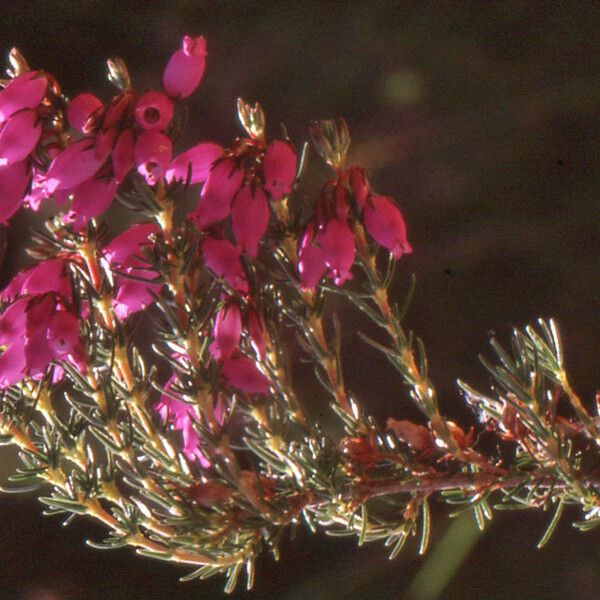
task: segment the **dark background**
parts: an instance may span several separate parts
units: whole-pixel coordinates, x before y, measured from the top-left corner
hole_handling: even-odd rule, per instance
[[[203,34],[208,40],[207,74],[193,99],[187,142],[210,139],[226,143],[239,132],[234,117],[234,99],[261,100],[273,129],[282,120],[299,145],[310,119],[346,116],[354,138],[353,159],[370,169],[375,189],[400,201],[415,252],[400,262],[395,293],[401,297],[409,272],[417,273],[418,287],[407,321],[425,340],[444,411],[464,424],[472,423],[453,382],[458,376],[483,388],[489,383],[477,360],[492,332],[505,340],[512,325],[523,325],[540,316],[557,318],[566,341],[568,365],[577,391],[590,403],[599,381],[600,152],[600,5],[583,2],[430,3],[426,2],[263,2],[7,0],[0,2],[0,52],[18,45],[33,66],[53,72],[68,95],[88,89],[108,99],[104,59],[115,55],[126,59],[138,89],[159,84],[162,68],[184,34]],[[187,570],[136,556],[130,551],[103,553],[84,547],[83,539],[100,537],[103,529],[80,521],[64,529],[56,518],[44,518],[34,497],[0,497],[0,600],[138,600],[219,598],[220,582],[178,584],[177,578]],[[577,534],[565,520],[546,549],[534,550],[549,515],[499,514],[440,597],[451,599],[559,598],[594,599],[600,595],[599,533]],[[285,542],[279,566],[266,557],[260,561],[255,592],[235,597],[253,599],[401,599],[424,560],[415,558],[414,542],[395,562],[388,562],[381,546],[356,549],[353,541],[333,541],[301,531],[295,542]],[[400,382],[379,356],[362,345],[353,332],[364,325],[350,311],[344,314],[345,363],[351,388],[378,418],[415,416]],[[21,261],[29,216],[20,213],[14,220],[3,277]],[[435,543],[447,525],[441,514],[433,522]],[[11,453],[3,449],[2,462],[10,466]]]

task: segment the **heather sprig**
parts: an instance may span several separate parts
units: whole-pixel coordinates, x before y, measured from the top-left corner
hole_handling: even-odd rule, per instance
[[[88,515],[107,526],[107,539],[87,543],[101,550],[131,545],[141,555],[195,566],[185,580],[223,574],[230,592],[244,570],[252,588],[256,557],[265,550],[278,557],[280,539],[302,520],[311,530],[356,537],[359,544],[382,540],[394,558],[412,536],[419,536],[419,553],[427,551],[433,503],[470,510],[482,529],[497,509],[555,509],[540,545],[547,542],[566,505],[577,505],[582,516],[574,525],[584,530],[600,525],[599,421],[575,392],[565,370],[561,340],[554,320],[513,332],[510,352],[492,340],[498,363],[482,359],[494,382],[491,393],[481,393],[459,380],[462,395],[478,419],[477,425],[461,426],[447,419],[429,374],[424,343],[404,325],[413,284],[400,306],[388,293],[398,261],[412,250],[402,213],[393,199],[374,190],[363,167],[347,164],[351,140],[346,121],[315,121],[309,129],[312,145],[289,139],[285,129],[274,135],[261,105],[236,101],[242,134],[229,144],[204,140],[178,151],[184,105],[202,82],[207,51],[205,38],[186,36],[163,70],[162,89],[138,90],[122,59],[107,62],[116,94],[105,101],[86,91],[69,99],[51,74],[30,68],[17,50],[10,51],[13,68],[0,93],[0,221],[6,224],[20,207],[35,210],[52,197],[60,210],[34,235],[30,253],[36,263],[17,274],[1,293],[0,334],[1,442],[19,447],[20,466],[9,482],[10,491],[40,489],[47,514]],[[340,320],[326,301],[332,294],[364,314],[380,329],[376,339],[358,332],[355,340],[376,348],[404,380],[406,402],[413,401],[423,416],[419,423],[403,418],[403,405],[381,423],[345,384]],[[318,420],[291,375],[298,361],[310,363],[329,400],[329,418]],[[297,191],[309,162],[323,160],[332,172],[310,203]],[[110,239],[102,216],[117,199],[137,220]],[[180,207],[194,193],[198,203],[184,216]]]

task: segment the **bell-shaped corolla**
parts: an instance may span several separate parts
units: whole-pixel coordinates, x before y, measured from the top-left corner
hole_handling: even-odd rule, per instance
[[[14,114],[19,111],[26,109],[34,109],[40,104],[46,94],[48,83],[47,79],[37,71],[29,71],[11,80],[5,88],[0,93],[0,124],[4,123]]]
[[[245,185],[236,193],[231,206],[232,227],[238,247],[246,254],[252,257],[256,257],[258,253],[258,245],[267,230],[270,218],[270,207],[263,190],[259,188],[252,190],[251,185]]]
[[[155,91],[148,91],[136,102],[134,113],[136,122],[143,130],[149,130],[164,131],[171,121],[174,113],[173,103],[165,94]]]
[[[240,252],[227,240],[223,239],[205,238],[200,244],[200,251],[204,259],[206,265],[217,277],[222,278],[234,289],[241,292],[248,292],[248,284],[245,272],[240,259]]]
[[[220,157],[223,151],[222,147],[214,143],[208,142],[203,142],[189,149],[176,157],[171,163],[167,169],[165,174],[165,178],[168,183],[180,180],[185,182],[189,176],[189,184],[195,184],[204,182],[207,178],[214,162]]]
[[[197,208],[189,213],[188,217],[201,229],[226,218],[230,213],[233,197],[241,187],[244,175],[242,171],[238,169],[233,159],[226,159],[215,165],[210,171],[202,190]]]
[[[270,383],[267,377],[259,371],[254,361],[247,357],[242,355],[235,355],[225,360],[222,365],[221,372],[227,382],[234,387],[251,394],[258,393],[266,394],[269,393]]]
[[[69,103],[67,109],[67,117],[70,124],[73,128],[81,132],[86,132],[86,125],[90,119],[103,105],[102,101],[94,95],[86,92],[75,96]]]
[[[412,247],[407,240],[406,233],[406,226],[404,220],[400,211],[391,198],[383,196],[373,195],[365,205],[362,216],[364,225],[366,230],[376,242],[390,251],[395,259],[399,259],[403,254],[412,253]]]
[[[31,175],[27,161],[23,161],[0,167],[0,223],[7,223],[11,216],[16,212],[23,202],[29,183]]]
[[[149,186],[155,185],[163,176],[172,158],[172,142],[166,135],[158,131],[143,131],[137,138],[134,148],[134,156],[138,171],[145,179]]]
[[[113,303],[113,307],[118,318],[125,319],[130,315],[143,309],[154,300],[153,294],[157,294],[162,286],[160,282],[155,281],[157,274],[146,262],[143,258],[144,247],[152,246],[151,235],[158,233],[159,229],[157,225],[141,223],[133,226],[116,237],[104,250],[104,256],[114,271],[117,285],[117,289]]]
[[[264,188],[272,200],[278,200],[291,193],[297,170],[297,157],[295,152],[289,143],[281,140],[275,140],[268,145],[263,161],[263,171],[265,183]]]
[[[163,73],[163,87],[167,95],[174,98],[184,98],[192,94],[198,86],[204,73],[206,52],[206,42],[204,37],[197,37],[185,36],[182,43],[182,47],[171,56]]]

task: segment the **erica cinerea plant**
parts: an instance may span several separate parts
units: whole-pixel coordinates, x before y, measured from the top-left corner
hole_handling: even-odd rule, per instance
[[[187,36],[168,62],[157,90],[136,90],[122,60],[107,61],[115,97],[102,99],[87,91],[68,99],[50,73],[31,69],[17,50],[10,51],[11,68],[0,92],[0,221],[6,224],[22,205],[33,211],[52,198],[59,210],[33,238],[31,266],[17,274],[1,293],[0,337],[1,441],[19,447],[20,468],[10,479],[10,492],[39,488],[48,514],[87,515],[106,525],[107,539],[87,542],[98,549],[133,546],[139,554],[195,567],[185,580],[225,573],[227,592],[233,589],[243,570],[251,588],[256,557],[265,550],[277,558],[280,538],[301,521],[314,531],[356,536],[359,544],[381,540],[395,557],[409,538],[417,535],[421,554],[427,549],[432,503],[471,511],[482,529],[494,509],[539,509],[553,512],[540,544],[546,542],[567,504],[577,527],[588,530],[600,524],[600,422],[578,397],[565,371],[560,336],[553,320],[515,331],[508,351],[492,340],[499,362],[483,361],[493,380],[492,392],[479,392],[459,380],[463,396],[479,421],[461,426],[445,418],[428,371],[423,342],[403,325],[411,290],[404,299],[389,298],[388,290],[395,268],[412,249],[398,202],[373,188],[363,168],[347,163],[350,135],[345,121],[318,121],[309,126],[310,143],[289,139],[285,131],[270,126],[260,105],[237,100],[242,135],[229,144],[203,139],[189,149],[179,147],[186,109],[202,79],[207,54],[205,38]],[[417,423],[406,419],[401,401],[385,423],[377,421],[345,384],[339,321],[325,300],[334,293],[364,313],[382,331],[376,340],[359,333],[353,343],[373,345],[403,379],[402,401],[415,403],[424,417]],[[311,363],[340,427],[316,421],[292,382],[292,367],[300,361]],[[314,198],[296,193],[308,162],[325,161],[331,172]],[[117,200],[135,214],[135,222],[110,239],[102,215]],[[194,206],[185,214],[184,200],[194,195]]]

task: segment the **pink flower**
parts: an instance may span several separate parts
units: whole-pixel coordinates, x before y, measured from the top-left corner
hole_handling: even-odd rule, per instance
[[[317,243],[320,244],[326,266],[331,270],[330,276],[333,278],[336,285],[341,285],[346,279],[352,279],[352,275],[350,271],[354,261],[355,248],[353,232],[347,223],[341,221],[337,218],[332,218],[317,235]]]
[[[375,195],[366,204],[363,211],[363,219],[364,225],[368,233],[382,246],[390,250],[395,259],[399,259],[404,254],[412,252],[412,247],[406,239],[406,226],[404,220],[400,211],[391,198],[383,196]]]
[[[202,78],[205,69],[206,43],[205,39],[202,37],[193,38],[189,36],[184,36],[182,44],[182,48],[176,51],[169,60],[163,74],[163,87],[169,97],[184,98],[192,94],[198,86]]]
[[[27,366],[25,351],[26,309],[29,302],[29,298],[23,298],[9,306],[0,317],[0,345],[7,347],[0,356],[0,387],[4,388],[13,385],[23,379]]]
[[[110,205],[115,196],[117,188],[117,182],[115,178],[92,178],[82,183],[73,190],[73,201],[71,209],[66,218],[67,221],[71,221],[75,230],[79,230],[92,218],[104,212]]]
[[[19,272],[2,291],[0,296],[3,301],[12,301],[23,295],[41,295],[49,293],[54,293],[65,299],[69,304],[72,300],[72,290],[67,263],[61,259],[55,258],[46,260]]]
[[[226,218],[230,213],[231,203],[235,194],[240,188],[244,175],[242,171],[236,168],[236,163],[232,158],[222,161],[212,168],[202,190],[198,207],[187,216],[194,221],[200,229]]]
[[[5,88],[0,93],[0,124],[4,123],[14,114],[19,111],[26,109],[32,109],[37,107],[43,99],[46,94],[48,83],[47,79],[37,71],[29,71],[11,80]]]
[[[188,175],[188,171],[191,171],[190,184],[202,183],[206,180],[213,164],[221,155],[223,151],[222,147],[216,144],[209,142],[205,142],[191,148],[174,159],[169,166],[165,174],[165,178],[169,184],[176,180],[181,180],[185,181]]]
[[[307,227],[301,239],[298,257],[298,268],[301,280],[300,284],[302,289],[309,290],[314,290],[327,269],[323,252],[316,238],[316,231],[314,226],[311,222]]]
[[[146,181],[149,185],[155,185],[163,176],[172,156],[172,141],[165,135],[157,131],[144,131],[138,137],[134,147],[134,155],[138,172],[145,177]]]
[[[0,129],[0,165],[12,164],[23,160],[34,150],[41,136],[42,127],[37,118],[36,110],[31,109],[26,109],[13,114]]]
[[[270,220],[270,208],[263,190],[259,187],[253,192],[250,185],[245,185],[238,191],[233,200],[231,208],[232,226],[237,243],[241,250],[252,257],[256,257],[258,252],[258,244],[266,231]]]
[[[26,160],[6,166],[0,166],[0,223],[6,223],[21,205],[28,186],[31,174]]]
[[[0,388],[13,385],[28,375],[36,379],[43,377],[52,360],[69,360],[81,368],[84,356],[79,336],[79,322],[76,316],[64,309],[59,298],[53,293],[33,296],[26,296],[11,304],[0,317],[0,344],[7,347],[0,357]]]
[[[125,129],[119,136],[112,153],[112,161],[115,178],[118,184],[122,182],[132,168],[135,162],[134,155],[134,137],[133,132],[129,129]]]
[[[345,280],[353,278],[350,270],[353,264],[355,251],[354,238],[352,231],[347,223],[333,217],[324,225],[320,225],[316,230],[313,224],[309,224],[302,238],[300,247],[298,268],[301,278],[301,288],[314,290],[322,276],[328,271],[335,284],[340,286]]]
[[[265,181],[264,188],[270,195],[273,200],[279,200],[284,196],[290,194],[292,190],[292,186],[296,176],[297,164],[297,159],[296,154],[288,142],[279,140],[275,140],[268,145],[263,161],[263,170]]]
[[[157,225],[141,223],[133,226],[119,235],[105,248],[104,253],[106,259],[114,270],[117,284],[117,291],[113,304],[115,313],[119,319],[125,319],[130,315],[143,309],[154,300],[153,293],[157,294],[162,286],[160,282],[152,281],[158,274],[142,259],[144,247],[151,246],[150,235],[158,233],[159,229]],[[126,275],[132,275],[137,279],[127,278]],[[139,281],[140,278],[148,281]],[[118,275],[122,272],[125,276]]]
[[[248,291],[248,284],[243,266],[240,260],[240,253],[228,240],[222,239],[205,238],[200,245],[200,250],[206,265],[217,277],[221,277],[233,288],[244,293]]]
[[[148,91],[137,102],[135,108],[135,120],[140,127],[145,130],[150,130],[163,131],[169,124],[173,117],[174,111],[172,101],[162,93],[154,91]]]
[[[153,223],[140,223],[134,225],[114,238],[110,244],[104,250],[104,256],[112,266],[119,268],[134,261],[142,266],[146,264],[135,257],[142,257],[142,247],[151,245],[150,236],[157,234],[159,230],[158,226]]]
[[[270,385],[269,381],[258,369],[254,361],[247,357],[242,355],[227,358],[223,363],[221,372],[228,383],[234,387],[249,393],[260,393],[265,394],[269,393]]]
[[[210,344],[210,354],[217,360],[223,360],[229,358],[238,346],[240,341],[242,330],[242,322],[240,309],[235,301],[227,301],[219,311],[216,316],[213,330],[214,341]]]
[[[59,190],[72,189],[95,175],[100,169],[108,156],[104,155],[97,156],[94,146],[94,139],[87,137],[73,143],[55,157],[51,163],[46,173],[44,186],[49,194]]]
[[[70,101],[67,110],[67,118],[72,127],[82,132],[86,132],[86,126],[91,116],[103,106],[103,102],[94,95],[90,93],[81,93]]]

